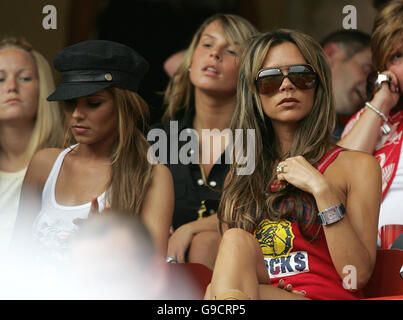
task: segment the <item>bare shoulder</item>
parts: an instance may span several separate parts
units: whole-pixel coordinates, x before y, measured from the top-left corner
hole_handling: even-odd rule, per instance
[[[340,153],[337,158],[334,162],[334,166],[336,173],[344,177],[348,181],[363,181],[363,179],[370,179],[381,180],[381,169],[378,161],[374,156],[364,152],[358,151],[347,150]]]
[[[35,153],[30,162],[30,166],[41,167],[52,167],[57,157],[64,149],[60,148],[46,148],[40,150]]]
[[[153,171],[152,180],[147,193],[143,207],[142,212],[143,217],[148,217],[158,215],[162,213],[165,214],[167,209],[171,215],[173,211],[174,199],[174,193],[173,180],[170,171],[166,166],[161,164],[153,165]]]
[[[169,183],[172,182],[173,184],[173,180],[172,175],[168,167],[163,164],[157,164],[153,166],[153,181],[165,181]]]
[[[363,170],[380,170],[380,166],[379,163],[375,157],[365,152],[349,150],[340,153],[338,157],[338,161],[337,162],[341,165],[345,166],[347,168],[353,168],[360,171]]]
[[[41,186],[39,185],[44,185],[48,176],[49,176],[50,172],[57,157],[64,149],[58,148],[47,148],[37,151],[31,159],[27,171],[25,180],[29,183],[35,184]]]
[[[54,162],[57,157],[64,149],[62,148],[47,148],[39,150],[35,153],[31,161],[35,159],[37,161],[50,161]]]

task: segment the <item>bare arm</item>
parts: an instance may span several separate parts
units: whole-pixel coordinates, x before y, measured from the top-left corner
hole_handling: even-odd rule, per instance
[[[32,227],[36,217],[40,211],[41,207],[41,203],[42,191],[57,156],[61,151],[61,149],[43,149],[35,154],[29,163],[25,177],[22,186],[19,207],[11,246],[11,250],[22,250],[30,244],[31,239]]]
[[[216,231],[218,234],[218,222],[217,213],[208,217],[190,222],[183,225],[178,228],[171,236],[169,240],[168,249],[168,256],[176,259],[179,263],[185,262],[185,256],[187,251],[191,244],[193,237],[197,234],[201,232],[208,231]]]
[[[339,170],[346,170],[344,174],[347,180],[346,215],[342,220],[334,224],[323,227],[328,245],[329,251],[336,269],[341,278],[346,277],[345,266],[353,266],[357,272],[357,288],[351,289],[359,289],[365,286],[371,275],[375,264],[377,231],[379,212],[381,197],[381,172],[379,164],[375,158],[356,153],[351,157],[350,165]],[[342,199],[338,199],[336,194],[327,187],[314,195],[318,206],[318,210],[322,211],[328,207],[342,202]]]
[[[364,153],[356,152],[342,152],[331,166],[323,175],[309,164],[303,157],[290,158],[283,162],[286,166],[286,174],[281,174],[282,178],[303,190],[312,194],[316,201],[318,210],[322,211],[330,207],[343,203],[346,208],[346,214],[342,221],[323,227],[329,251],[335,268],[342,279],[346,276],[344,272],[346,266],[353,266],[357,272],[357,289],[362,288],[370,278],[375,263],[377,230],[381,193],[381,172],[379,164],[375,158]]]
[[[158,253],[165,257],[167,250],[169,234],[169,229],[172,222],[172,218],[174,205],[174,191],[172,175],[166,166],[160,164],[155,166],[152,181],[145,198],[144,201],[141,214],[141,218],[151,234]]]
[[[374,111],[367,108],[363,113],[360,118],[354,126],[337,144],[345,148],[366,152],[372,155],[380,136],[380,128],[383,122],[381,117],[376,113]],[[397,104],[399,97],[399,93],[395,92],[398,87],[398,81],[395,75],[389,71],[385,72],[391,79],[390,89],[387,83],[383,83],[381,88],[370,102],[372,105],[387,116],[392,108]]]
[[[217,231],[218,233],[218,221],[217,214],[214,214],[210,216],[205,218],[192,221],[181,226],[174,232],[176,232],[181,229],[182,230],[186,230],[186,232],[192,234],[193,236],[198,233],[205,231]]]
[[[382,120],[376,113],[369,109],[368,109],[363,112],[360,118],[350,131],[337,143],[338,145],[348,149],[362,151],[371,154],[373,154],[378,140],[380,136],[380,129],[382,122]]]
[[[168,247],[168,256],[176,260],[181,263],[186,261],[185,260],[186,253],[190,247],[194,236],[199,233],[209,231],[214,231],[220,234],[219,225],[219,221],[216,213],[208,217],[201,219],[195,220],[185,224],[176,229],[174,233],[170,236]],[[228,174],[225,179],[224,184],[228,183]]]

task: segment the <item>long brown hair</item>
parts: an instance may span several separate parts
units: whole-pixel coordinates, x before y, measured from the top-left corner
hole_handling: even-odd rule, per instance
[[[113,94],[115,106],[118,112],[118,138],[112,151],[110,156],[111,162],[111,177],[108,185],[107,200],[113,210],[133,215],[139,215],[141,207],[151,181],[153,165],[148,162],[147,157],[147,151],[150,146],[143,133],[146,132],[146,128],[149,115],[149,108],[146,102],[137,93],[124,89],[113,87],[109,89]],[[65,146],[69,146],[76,143],[72,134],[67,128],[66,133]]]
[[[169,83],[164,95],[164,104],[168,106],[162,118],[163,121],[171,120],[175,119],[175,115],[181,110],[189,110],[194,98],[194,88],[189,78],[188,71],[192,62],[193,54],[206,27],[213,22],[218,21],[220,22],[224,36],[231,45],[240,45],[242,50],[245,41],[258,32],[254,26],[245,19],[239,16],[230,14],[215,14],[204,21],[195,34],[185,54],[184,58]]]
[[[218,213],[221,227],[224,222],[230,227],[239,227],[251,232],[255,230],[260,221],[266,218],[277,220],[286,216],[278,209],[277,205],[279,201],[291,195],[294,199],[293,205],[288,209],[287,214],[294,210],[300,225],[304,221],[302,200],[306,196],[300,190],[290,184],[284,189],[278,192],[272,193],[268,187],[275,179],[274,170],[276,163],[287,158],[302,155],[311,164],[316,165],[332,144],[331,137],[335,121],[334,101],[331,84],[331,73],[325,56],[319,44],[309,36],[297,31],[285,29],[280,29],[272,32],[255,36],[248,42],[241,63],[237,91],[237,104],[231,122],[231,130],[242,129],[244,135],[248,129],[254,129],[256,151],[255,156],[256,166],[253,174],[244,176],[237,175],[237,170],[240,166],[236,162],[231,166],[223,192]],[[314,102],[310,114],[300,121],[293,143],[287,154],[281,156],[276,147],[276,137],[270,120],[265,114],[254,83],[255,76],[261,68],[269,50],[275,46],[286,42],[290,42],[296,45],[306,60],[313,68],[318,75],[319,82],[316,88]],[[313,209],[317,211],[316,204],[311,200]],[[317,216],[313,214],[310,223]]]

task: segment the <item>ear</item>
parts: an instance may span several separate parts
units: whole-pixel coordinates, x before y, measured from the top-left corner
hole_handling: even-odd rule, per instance
[[[327,58],[328,58],[329,64],[332,67],[334,64],[337,58],[339,57],[341,48],[335,43],[333,42],[326,44],[324,48],[324,52]]]

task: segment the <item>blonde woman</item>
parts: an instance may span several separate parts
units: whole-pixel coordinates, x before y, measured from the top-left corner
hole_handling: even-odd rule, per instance
[[[320,299],[356,299],[362,297],[361,290],[370,277],[375,263],[376,251],[376,235],[380,198],[380,170],[376,159],[364,153],[347,151],[334,145],[330,139],[334,125],[335,115],[329,67],[320,45],[310,37],[298,31],[281,29],[255,37],[249,42],[241,63],[238,85],[238,100],[231,125],[232,129],[256,129],[256,169],[250,176],[237,176],[237,163],[231,166],[218,215],[224,232],[210,286],[206,294],[206,299],[297,299],[301,298]],[[355,277],[343,282],[345,275],[353,272]]]
[[[88,217],[90,210],[102,212],[106,205],[119,212],[140,216],[151,234],[158,254],[166,256],[169,228],[172,219],[173,195],[172,178],[167,168],[162,165],[153,166],[147,160],[146,155],[149,145],[142,133],[149,107],[137,93],[139,85],[148,68],[148,63],[131,48],[115,42],[99,40],[90,40],[65,48],[56,55],[54,61],[55,66],[62,74],[62,83],[47,100],[63,101],[63,107],[67,128],[67,149],[44,149],[35,155],[30,164],[23,184],[17,229],[16,240],[20,245],[32,232],[36,242],[45,258],[60,260],[68,259],[70,239],[78,230],[77,222]]]
[[[362,151],[372,154],[377,158],[382,168],[382,199],[378,230],[378,245],[383,248],[388,248],[393,244],[394,238],[389,244],[380,236],[387,231],[388,225],[400,225],[400,233],[403,233],[403,221],[401,196],[403,189],[402,185],[403,179],[403,165],[401,161],[403,121],[403,101],[402,97],[403,87],[403,1],[391,1],[378,15],[375,20],[371,40],[371,47],[374,65],[379,74],[369,84],[375,88],[375,92],[366,104],[350,121],[346,127],[341,140],[338,144],[344,147]]]
[[[186,143],[179,140],[174,128],[174,123],[179,134],[191,129],[198,134],[197,146],[188,152],[199,155],[194,163],[183,163],[182,158],[176,163],[170,160],[171,153],[167,155],[168,166],[173,176],[175,189],[175,206],[173,220],[173,232],[169,241],[167,262],[197,262],[213,268],[220,237],[216,213],[224,181],[229,165],[225,164],[223,155],[226,144],[219,145],[222,140],[220,134],[216,135],[220,142],[215,144],[213,139],[202,139],[202,130],[207,129],[216,129],[220,132],[229,127],[229,122],[235,107],[236,93],[236,83],[238,76],[240,56],[244,48],[243,44],[248,38],[257,33],[256,29],[247,21],[239,16],[226,14],[218,14],[209,18],[200,26],[184,56],[183,60],[174,74],[165,93],[166,110],[163,117],[164,124],[159,126],[168,134],[168,141],[174,139],[173,144],[178,143],[178,151]],[[209,161],[202,161],[203,157]]]
[[[61,118],[57,102],[49,102],[45,99],[55,88],[50,66],[43,56],[39,52],[35,51],[25,39],[13,37],[5,37],[0,40],[0,213],[0,250],[1,254],[6,252],[10,241],[17,213],[21,187],[29,161],[35,152],[43,148],[61,146],[63,133]]]

